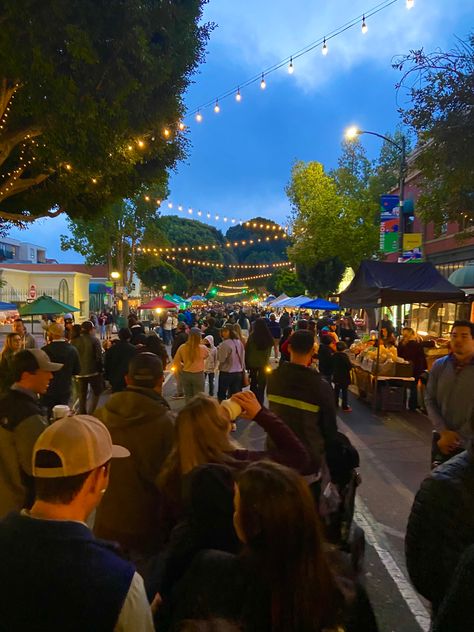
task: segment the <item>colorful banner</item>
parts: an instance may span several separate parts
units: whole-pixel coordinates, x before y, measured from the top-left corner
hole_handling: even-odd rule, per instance
[[[380,247],[381,251],[387,254],[397,252],[399,245],[399,195],[383,195],[380,199],[381,222],[380,227]]]
[[[422,233],[407,233],[403,235],[403,258],[402,256],[404,262],[415,263],[423,261],[422,254]]]

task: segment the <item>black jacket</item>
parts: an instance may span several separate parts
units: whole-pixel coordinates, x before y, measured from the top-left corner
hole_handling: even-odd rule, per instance
[[[313,369],[289,362],[285,362],[277,369],[270,374],[267,383],[267,394],[271,410],[284,420],[306,447],[311,457],[312,463],[312,471],[319,471],[322,456],[328,443],[337,440],[337,433],[336,410],[333,392],[329,384]]]
[[[184,331],[180,331],[175,337],[172,344],[171,353],[173,359],[179,347],[183,344],[187,342],[188,338],[188,334]]]
[[[319,347],[317,356],[318,358],[318,367],[320,373],[326,376],[332,376],[333,370],[332,357],[334,353],[332,349],[327,345],[321,343]]]
[[[432,603],[433,611],[436,612],[450,584],[455,569],[463,552],[469,545],[474,544],[474,458],[464,451],[435,469],[428,478],[424,480],[415,498],[408,523],[405,544],[407,568],[411,579],[417,591]]]
[[[41,400],[50,408],[57,404],[68,404],[71,395],[72,385],[72,377],[80,373],[80,364],[79,355],[77,349],[66,340],[52,342],[42,348],[45,351],[52,362],[63,363],[63,368],[53,373],[53,377],[49,384],[48,391]]]
[[[332,355],[332,371],[333,379],[334,383],[339,384],[343,386],[348,386],[352,380],[350,375],[352,366],[349,358],[347,354],[343,351],[341,352],[337,352]]]
[[[474,610],[472,606],[474,599],[474,544],[466,549],[457,568],[447,594],[441,605],[433,626],[433,632],[465,632],[469,630],[474,630]]]
[[[111,346],[104,354],[104,368],[105,378],[110,382],[113,392],[122,391],[126,388],[125,379],[130,361],[137,354],[137,348],[129,342],[123,341],[118,341]]]

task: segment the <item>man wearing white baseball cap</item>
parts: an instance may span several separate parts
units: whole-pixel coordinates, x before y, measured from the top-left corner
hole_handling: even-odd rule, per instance
[[[0,602],[0,619],[3,628],[13,632],[30,629],[39,631],[64,630],[75,632],[87,630],[114,631],[150,631],[154,629],[150,607],[146,597],[143,581],[132,565],[121,557],[113,544],[96,539],[86,524],[87,518],[100,502],[107,489],[111,459],[130,456],[129,450],[113,444],[110,434],[104,424],[93,416],[77,415],[56,421],[41,434],[33,448],[32,471],[35,482],[35,501],[30,510],[12,513],[0,523],[0,579],[3,593]]]
[[[47,354],[40,349],[26,349],[15,354],[12,360],[12,371],[14,383],[9,391],[0,398],[0,518],[13,510],[30,506],[33,498],[33,485],[31,467],[32,452],[35,441],[48,425],[46,413],[40,403],[39,397],[45,394],[54,373],[64,366],[59,363],[51,362]]]

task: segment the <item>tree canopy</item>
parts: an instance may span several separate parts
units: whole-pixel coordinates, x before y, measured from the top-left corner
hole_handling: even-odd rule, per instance
[[[212,25],[200,25],[204,0],[188,0],[184,2],[162,2],[158,0],[55,0],[45,3],[22,0],[5,0],[0,10],[0,163],[0,220],[24,221],[65,212],[72,218],[91,218],[115,200],[133,197],[139,189],[156,206],[155,183],[163,181],[163,173],[185,155],[186,136],[178,126],[184,110],[182,96],[198,63],[203,59],[204,50]]]
[[[271,263],[289,260],[286,252],[289,242],[288,238],[283,237],[284,233],[279,225],[273,221],[259,216],[251,219],[243,224],[230,227],[226,233],[226,237],[230,242],[241,241],[247,241],[247,245],[233,248],[234,255],[239,263]],[[271,227],[276,227],[273,231]],[[249,243],[251,241],[255,242],[253,244]]]
[[[137,273],[141,281],[145,286],[158,292],[162,290],[163,285],[167,286],[166,288],[169,293],[175,293],[180,295],[186,292],[189,287],[189,282],[185,275],[171,265],[164,261],[157,261],[152,266],[142,269],[140,267]]]
[[[461,230],[474,226],[474,32],[454,50],[427,53],[423,50],[414,50],[396,60],[394,66],[404,74],[398,88],[408,88],[412,103],[402,112],[405,122],[417,133],[419,146],[414,165],[421,171],[421,194],[417,202],[417,212],[425,222],[433,221],[438,228],[447,221],[459,222]]]
[[[270,292],[276,295],[283,293],[287,294],[289,296],[298,296],[305,293],[305,286],[297,277],[296,273],[293,270],[281,269],[275,272],[267,281],[266,286]]]

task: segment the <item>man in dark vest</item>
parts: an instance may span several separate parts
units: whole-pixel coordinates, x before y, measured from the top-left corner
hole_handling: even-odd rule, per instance
[[[33,484],[31,476],[31,460],[34,443],[47,426],[48,422],[46,412],[40,404],[39,397],[45,394],[54,373],[62,368],[63,364],[51,362],[45,351],[37,349],[26,349],[15,354],[12,361],[12,372],[14,383],[8,392],[0,398],[0,518],[5,516],[8,512],[30,506],[33,499]]]
[[[130,456],[128,450],[120,446],[114,446],[107,428],[93,416],[79,415],[58,420],[44,431],[34,446],[32,464],[36,493],[32,509],[8,515],[0,524],[0,580],[2,587],[0,606],[1,628],[12,632],[33,629],[42,632],[57,630],[76,632],[87,630],[151,632],[154,628],[142,578],[136,573],[133,566],[119,555],[112,544],[95,539],[86,524],[87,518],[98,505],[108,486],[110,459]]]

